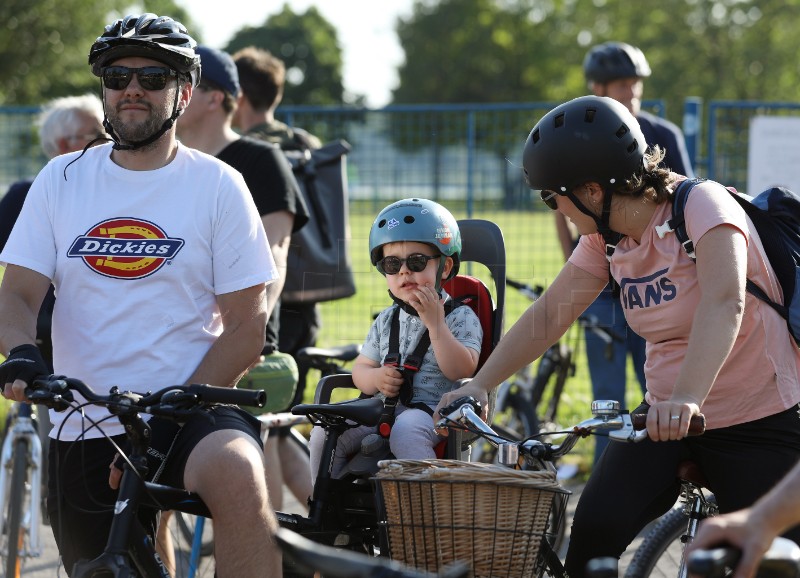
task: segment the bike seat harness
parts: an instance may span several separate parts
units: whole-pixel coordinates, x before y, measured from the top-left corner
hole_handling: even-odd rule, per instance
[[[395,398],[387,398],[384,403],[385,409],[378,426],[379,433],[385,437],[389,436],[394,419],[395,406],[399,400],[406,407],[425,410],[429,415],[433,415],[433,410],[426,404],[422,402],[412,402],[413,394],[413,377],[420,370],[425,354],[432,343],[427,327],[421,335],[413,351],[403,359],[400,350],[400,323],[399,319],[401,307],[395,304],[392,314],[390,324],[389,349],[383,360],[383,365],[398,368],[404,379],[399,395]],[[457,308],[468,303],[478,297],[469,295],[449,299],[444,305],[446,318]],[[409,307],[402,308],[411,315],[417,316],[416,311],[410,312]]]

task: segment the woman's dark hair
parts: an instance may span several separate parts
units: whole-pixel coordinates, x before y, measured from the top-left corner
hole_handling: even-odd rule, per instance
[[[634,197],[641,197],[659,204],[669,201],[672,197],[672,193],[669,187],[676,180],[669,169],[660,165],[666,152],[657,145],[648,149],[644,155],[643,168],[626,181],[624,185],[614,191],[615,195]]]

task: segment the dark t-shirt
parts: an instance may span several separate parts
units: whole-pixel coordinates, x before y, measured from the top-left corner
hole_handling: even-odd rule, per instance
[[[233,142],[223,149],[216,157],[241,173],[251,193],[258,211],[261,216],[280,211],[287,211],[295,215],[292,233],[298,230],[308,221],[309,213],[294,176],[290,165],[284,154],[277,146],[248,137],[244,137]],[[267,347],[277,348],[279,325],[279,302],[275,307],[267,325]]]
[[[0,252],[4,248],[13,227],[18,217],[23,205],[28,192],[33,181],[27,180],[13,183],[0,201]]]
[[[694,174],[684,140],[684,136],[678,127],[671,122],[641,110],[636,117],[648,146],[658,145],[666,151],[665,157],[661,164],[676,173],[692,178]]]

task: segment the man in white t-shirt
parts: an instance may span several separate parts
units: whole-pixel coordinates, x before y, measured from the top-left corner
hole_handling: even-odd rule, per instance
[[[260,218],[241,175],[216,159],[176,143],[174,122],[188,104],[200,75],[196,44],[181,24],[167,17],[146,14],[126,17],[108,26],[91,48],[89,59],[94,74],[102,79],[106,131],[114,142],[56,158],[36,178],[0,259],[7,267],[0,292],[0,351],[9,358],[0,367],[4,397],[24,401],[24,388],[37,375],[48,372],[34,343],[37,308],[52,281],[58,295],[52,321],[55,372],[80,379],[101,392],[114,385],[135,391],[157,390],[173,384],[200,383],[233,387],[264,347],[264,327],[272,304],[267,304],[265,286],[278,276]],[[269,506],[257,421],[237,407],[223,406],[209,411],[214,420],[199,415],[181,427],[154,417],[151,453],[168,455],[152,469],[160,482],[198,492],[214,516],[217,567],[221,576],[280,576],[280,556],[270,537],[277,524]],[[51,489],[48,506],[58,546],[68,574],[76,560],[97,558],[105,546],[113,508],[120,471],[109,467],[116,452],[103,434],[124,442],[123,428],[103,408],[85,407],[86,421],[77,413],[54,413],[51,450]],[[154,515],[147,526],[154,531]]]

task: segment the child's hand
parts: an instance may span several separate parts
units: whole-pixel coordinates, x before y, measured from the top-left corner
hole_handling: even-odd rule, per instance
[[[388,398],[397,397],[399,393],[404,380],[401,373],[397,368],[389,366],[382,366],[375,369],[378,379],[376,386],[379,392],[383,394]]]
[[[444,301],[430,284],[417,287],[414,292],[414,296],[409,300],[409,304],[416,310],[425,327],[430,330],[438,326],[438,324],[443,323],[445,318],[444,309]]]

